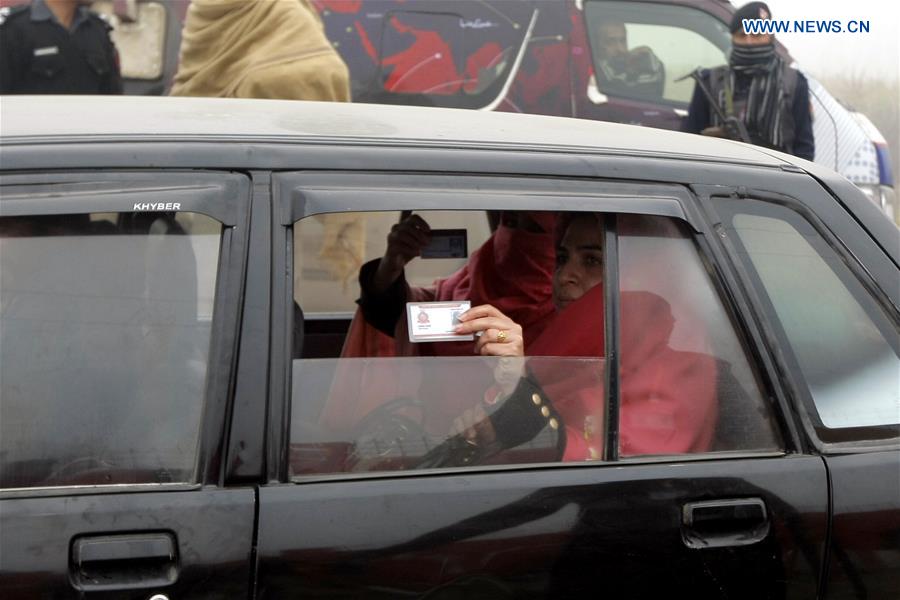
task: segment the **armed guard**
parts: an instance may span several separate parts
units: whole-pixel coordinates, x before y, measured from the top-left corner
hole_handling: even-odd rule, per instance
[[[771,19],[770,12],[766,4],[759,2],[751,2],[736,11],[731,22],[732,48],[728,64],[695,74],[696,84],[684,130],[705,135],[731,138],[779,150],[812,161],[815,151],[808,83],[804,75],[792,68],[776,52],[773,34],[746,34],[743,29],[743,19]]]
[[[29,5],[0,9],[0,94],[119,94],[122,90],[118,55],[110,36],[111,26],[101,17],[89,10],[83,0],[33,0]]]

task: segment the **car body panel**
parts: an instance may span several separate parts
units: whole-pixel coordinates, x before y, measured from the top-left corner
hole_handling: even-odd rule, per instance
[[[252,489],[161,491],[114,493],[96,487],[92,490],[70,490],[66,496],[40,498],[40,492],[32,492],[36,496],[0,499],[0,557],[0,580],[7,598],[48,597],[69,597],[75,592],[69,583],[76,570],[71,565],[71,548],[77,539],[164,532],[173,535],[176,545],[176,558],[172,559],[176,572],[174,583],[157,589],[166,593],[202,598],[248,596],[250,580],[250,558],[254,521],[254,493]],[[97,587],[99,593],[120,598],[148,598],[148,588],[128,589],[127,584],[133,577],[128,569],[106,571],[107,580]],[[139,560],[135,560],[134,570],[140,569]]]
[[[891,507],[900,495],[900,460],[895,452],[875,452],[873,453],[830,457],[826,458],[833,489],[833,531],[829,551],[831,559],[825,586],[825,598],[864,597],[887,599],[896,597],[900,592],[900,517]],[[865,481],[879,481],[878,485],[869,488]]]
[[[800,457],[792,459],[769,458],[632,466],[581,466],[512,472],[437,474],[427,477],[338,482],[303,482],[261,490],[259,552],[261,593],[279,596],[291,592],[350,598],[362,593],[368,597],[423,593],[467,594],[476,597],[565,597],[589,593],[598,587],[621,596],[655,596],[661,593],[695,593],[702,597],[769,598],[808,598],[816,593],[827,517],[825,467],[818,458]],[[771,530],[763,542],[748,546],[688,548],[682,538],[682,508],[686,503],[726,498],[762,498],[770,514]],[[314,510],[320,516],[312,522],[305,517]]]

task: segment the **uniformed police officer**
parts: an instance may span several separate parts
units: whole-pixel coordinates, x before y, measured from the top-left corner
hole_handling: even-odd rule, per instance
[[[88,10],[86,0],[32,0],[30,5],[5,8],[0,11],[0,94],[120,94],[122,89],[117,50],[108,35],[112,28],[100,16]]]

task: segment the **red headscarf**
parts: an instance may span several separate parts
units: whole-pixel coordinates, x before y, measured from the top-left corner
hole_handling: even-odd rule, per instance
[[[671,308],[663,298],[649,292],[622,292],[620,298],[620,454],[628,455],[689,453],[708,450],[713,438],[717,416],[715,360],[709,355],[675,350],[668,345],[674,323]],[[555,368],[552,360],[542,361],[530,358],[531,372],[565,422],[567,439],[563,460],[584,460],[597,457],[602,448],[602,418],[605,414],[602,363],[584,363]],[[528,354],[532,356],[604,358],[604,318],[603,285],[598,285],[563,310],[548,324],[544,333],[530,345]]]

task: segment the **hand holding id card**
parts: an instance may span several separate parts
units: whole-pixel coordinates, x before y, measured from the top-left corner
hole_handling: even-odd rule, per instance
[[[454,334],[454,328],[461,323],[457,317],[471,307],[470,301],[465,301],[411,302],[406,303],[409,335],[409,341],[414,343],[444,341],[472,341],[475,337],[471,334]]]

